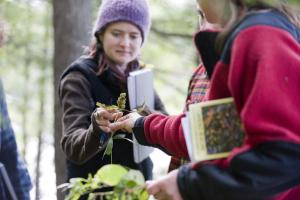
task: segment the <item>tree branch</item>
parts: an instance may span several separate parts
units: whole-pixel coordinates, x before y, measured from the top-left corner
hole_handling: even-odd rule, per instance
[[[177,37],[185,39],[189,39],[189,40],[194,36],[191,34],[178,33],[168,32],[162,31],[160,30],[156,27],[152,25],[151,30],[152,31],[156,34],[160,36],[165,38],[170,37]]]

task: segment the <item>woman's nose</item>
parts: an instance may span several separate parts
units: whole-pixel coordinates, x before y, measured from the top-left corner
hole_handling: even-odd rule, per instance
[[[130,41],[129,37],[125,36],[121,39],[120,44],[120,45],[126,47],[130,45]]]

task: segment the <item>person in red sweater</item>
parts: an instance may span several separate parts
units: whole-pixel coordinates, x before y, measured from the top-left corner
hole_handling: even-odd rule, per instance
[[[216,45],[220,51],[220,58],[214,67],[212,75],[208,99],[216,99],[228,97],[233,97],[236,106],[245,129],[246,135],[243,145],[233,150],[227,158],[206,162],[199,162],[183,166],[178,170],[173,171],[158,181],[148,183],[147,189],[156,199],[221,200],[258,200],[262,199],[283,200],[297,200],[300,196],[300,122],[300,108],[299,104],[300,96],[300,32],[299,15],[283,0],[222,0],[198,0],[199,7],[203,10],[208,21],[212,23],[219,23],[225,28],[219,36]],[[123,128],[134,133],[139,142],[162,148],[174,155],[181,156],[187,156],[187,151],[179,118],[160,115],[151,115],[144,118],[132,114],[122,118],[116,123],[108,123],[109,129]]]

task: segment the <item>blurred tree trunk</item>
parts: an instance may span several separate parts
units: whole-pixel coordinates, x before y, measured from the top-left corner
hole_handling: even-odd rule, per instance
[[[38,92],[39,101],[40,105],[39,104],[38,123],[38,128],[37,132],[38,136],[38,143],[36,160],[35,181],[35,199],[37,200],[41,199],[40,191],[40,187],[41,165],[41,159],[43,151],[43,134],[45,130],[45,124],[46,120],[45,115],[46,95],[47,85],[47,79],[49,74],[47,73],[47,69],[50,57],[49,49],[50,35],[50,29],[49,25],[50,11],[51,13],[49,6],[51,5],[50,2],[46,1],[46,5],[47,9],[46,10],[47,12],[45,16],[45,28],[43,50],[43,54],[42,58],[40,62],[40,76],[38,80],[39,91]]]
[[[60,76],[64,69],[75,59],[83,53],[83,46],[87,45],[91,38],[90,34],[92,26],[92,0],[53,0],[53,12],[54,34],[54,59],[53,63],[54,73],[54,107],[55,117],[54,122],[55,156],[56,182],[57,185],[66,182],[66,174],[65,157],[60,147],[60,141],[62,134],[62,125],[61,121],[62,117],[62,112],[58,97],[58,88]],[[63,195],[59,190],[57,193],[57,199],[59,200],[63,199]]]
[[[25,83],[28,83],[30,79],[29,66],[31,62],[31,56],[29,56],[25,58],[24,71],[24,85],[22,105],[20,111],[21,109],[22,121],[22,138],[23,142],[22,155],[26,163],[27,163],[26,158],[27,150],[26,152],[28,141],[28,137],[27,126],[28,122],[27,120],[28,116],[27,115],[29,100],[29,93],[28,84]],[[28,52],[28,55],[30,55],[30,51],[28,48],[28,46],[25,46],[26,52]]]
[[[29,105],[28,107],[29,101],[29,93],[30,95],[29,87],[28,83],[30,79],[30,66],[32,62],[32,56],[31,51],[29,47],[29,43],[26,43],[26,44],[24,48],[27,56],[25,57],[24,62],[24,83],[23,88],[24,86],[23,93],[23,102],[20,111],[21,109],[22,121],[22,138],[23,142],[22,155],[26,163],[26,153],[27,155],[26,149],[27,151],[28,137],[27,127],[28,121],[28,116],[27,116]],[[30,0],[26,0],[26,17],[25,21],[27,21],[28,26],[28,30],[31,30],[30,24],[31,26],[31,20],[30,15],[31,11]],[[30,38],[30,34],[29,31],[25,31],[25,34],[27,34],[26,38]]]
[[[44,109],[45,101],[45,94],[46,86],[45,81],[46,78],[44,74],[40,74],[41,77],[39,81],[39,99],[40,105],[38,117],[38,142],[37,155],[36,160],[35,179],[35,199],[38,200],[40,199],[40,167],[42,151],[43,138],[43,134],[45,122],[45,107]],[[46,64],[44,67],[42,64],[42,73],[47,73],[45,72],[46,68]]]

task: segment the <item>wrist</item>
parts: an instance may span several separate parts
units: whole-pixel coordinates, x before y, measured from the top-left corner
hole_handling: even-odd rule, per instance
[[[132,131],[133,129],[133,133],[139,144],[145,145],[149,145],[149,144],[145,136],[144,127],[144,122],[146,117],[140,117],[135,121]]]

